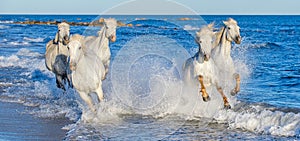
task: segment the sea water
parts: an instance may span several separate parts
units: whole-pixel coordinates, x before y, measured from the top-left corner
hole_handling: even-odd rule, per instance
[[[45,46],[47,42],[54,38],[57,29],[56,25],[22,25],[12,23],[18,21],[35,20],[46,21],[50,20],[80,22],[89,22],[94,20],[97,16],[31,15],[0,15],[0,102],[16,102],[31,108],[23,113],[28,113],[42,119],[66,118],[74,122],[74,124],[66,124],[62,129],[67,131],[65,140],[97,140],[101,139],[122,140],[202,140],[215,139],[226,140],[230,139],[255,140],[298,140],[300,133],[300,49],[300,16],[144,16],[111,16],[124,23],[133,23],[134,27],[117,27],[117,42],[109,44],[112,54],[112,61],[107,79],[103,83],[105,101],[96,105],[98,109],[96,113],[91,113],[75,91],[71,88],[64,92],[56,87],[54,74],[46,69],[44,61]],[[212,101],[204,102],[199,94],[199,85],[187,89],[182,83],[182,65],[185,60],[193,55],[198,51],[198,47],[194,40],[194,34],[204,23],[215,22],[217,31],[222,25],[222,21],[230,17],[235,18],[241,28],[242,43],[239,45],[233,44],[232,53],[236,71],[241,75],[241,92],[235,97],[230,96],[229,92],[230,88],[224,88],[233,109],[227,110],[223,109],[222,98],[212,86],[208,90]],[[71,26],[71,34],[95,35],[100,28],[95,27]],[[180,21],[181,17],[188,17],[192,20]],[[95,103],[98,99],[93,95]]]

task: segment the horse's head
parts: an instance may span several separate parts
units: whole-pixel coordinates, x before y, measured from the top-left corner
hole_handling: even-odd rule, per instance
[[[229,41],[233,41],[237,44],[240,44],[241,43],[241,39],[242,39],[240,35],[240,28],[237,24],[237,23],[234,19],[230,18],[226,21],[223,21],[223,22],[225,25],[225,30],[227,30],[226,35],[226,39]]]
[[[75,71],[76,69],[77,64],[82,56],[83,56],[83,49],[85,48],[84,43],[84,37],[78,34],[76,34],[71,37],[70,41],[67,46],[69,53],[69,64],[70,70]]]
[[[215,36],[213,29],[214,23],[212,23],[210,24],[202,27],[199,32],[196,32],[196,41],[199,45],[199,50],[203,56],[205,61],[208,61],[210,59],[211,55],[211,50],[212,52]]]
[[[63,22],[59,24],[58,25],[58,30],[56,35],[55,38],[54,42],[56,43],[60,42],[64,44],[64,45],[68,44],[70,36],[70,28],[69,24],[68,24],[64,22]]]
[[[106,38],[109,38],[111,42],[115,42],[116,40],[116,35],[117,21],[115,19],[111,18],[107,19],[104,19],[104,24],[103,28],[106,28],[106,30],[105,34]]]

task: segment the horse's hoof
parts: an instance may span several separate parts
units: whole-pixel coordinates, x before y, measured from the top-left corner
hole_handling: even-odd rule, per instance
[[[66,91],[65,87],[63,85],[57,84],[56,86],[60,89],[63,89],[61,90]]]
[[[224,109],[229,110],[227,109],[231,109],[231,108],[230,104],[225,104],[224,107]]]
[[[238,91],[235,89],[234,88],[231,92],[231,96],[233,96],[237,95]]]
[[[206,102],[210,101],[210,97],[208,95],[207,97],[203,97],[203,101]]]

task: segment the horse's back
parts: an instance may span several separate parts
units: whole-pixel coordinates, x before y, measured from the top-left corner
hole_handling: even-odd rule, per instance
[[[103,40],[104,38],[101,41],[101,37],[92,36],[89,36],[85,37],[85,43],[89,51],[92,51],[98,55],[102,61],[104,65],[104,66],[108,68],[109,66],[111,56],[111,52],[110,51],[108,39]],[[101,35],[104,36],[106,35]]]
[[[53,40],[52,40],[48,42],[46,46],[45,60],[45,64],[48,70],[52,71],[53,70],[52,65],[53,65],[55,61],[55,57],[57,54],[56,50],[57,48],[57,44],[55,44],[54,45]]]

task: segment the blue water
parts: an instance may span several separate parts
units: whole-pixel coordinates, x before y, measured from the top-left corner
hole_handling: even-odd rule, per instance
[[[199,139],[244,139],[248,140],[299,139],[300,131],[300,101],[300,16],[159,16],[111,16],[124,23],[131,23],[140,26],[132,27],[118,27],[117,32],[117,41],[110,44],[112,55],[112,63],[120,61],[118,57],[124,55],[129,58],[130,54],[124,54],[124,50],[131,42],[138,46],[150,46],[147,50],[151,52],[151,40],[155,46],[167,52],[170,48],[164,46],[172,45],[174,41],[190,55],[196,53],[198,48],[194,40],[194,33],[206,22],[215,22],[216,30],[222,25],[222,21],[230,17],[236,19],[241,29],[242,43],[239,45],[233,44],[232,55],[237,71],[242,75],[241,86],[241,92],[233,100],[235,104],[233,110],[225,111],[221,109],[213,118],[205,118],[201,113],[184,116],[176,116],[164,105],[151,111],[141,112],[138,108],[135,114],[131,114],[131,110],[114,100],[113,82],[110,78],[105,81],[103,87],[108,99],[106,104],[99,104],[103,107],[101,117],[92,119],[87,123],[79,119],[88,119],[88,114],[83,116],[82,111],[84,105],[74,90],[69,89],[66,94],[56,88],[54,75],[45,68],[44,63],[45,44],[55,36],[57,27],[53,25],[19,25],[12,22],[31,20],[45,21],[54,20],[59,21],[90,22],[98,16],[42,15],[0,15],[0,100],[4,102],[18,102],[36,109],[28,113],[44,118],[66,117],[76,123],[65,127],[68,132],[66,139],[152,139],[194,140]],[[153,102],[161,100],[172,104],[175,96],[171,91],[177,87],[180,80],[179,72],[171,70],[174,63],[158,58],[144,57],[131,68],[131,83],[135,93],[141,98],[131,104],[143,107],[149,106],[141,99],[150,95],[152,82],[157,80],[152,80],[152,74],[158,74],[163,81],[162,85],[171,88],[166,91],[168,98],[152,98]],[[71,26],[71,35],[76,33],[87,35],[95,34],[100,28],[79,26]],[[183,17],[189,17],[193,20],[183,21],[177,20]],[[162,36],[172,40],[159,40]],[[104,117],[117,116],[117,120]],[[149,74],[140,73],[141,69]],[[187,55],[180,60],[185,61]],[[171,54],[177,51],[171,49]],[[139,18],[146,18],[143,20],[136,20]],[[123,71],[119,67],[115,70]],[[113,69],[108,76],[112,76]],[[115,105],[111,110],[110,105]],[[136,38],[141,39],[134,42]],[[141,128],[142,125],[148,126]],[[245,123],[252,120],[253,122]]]

